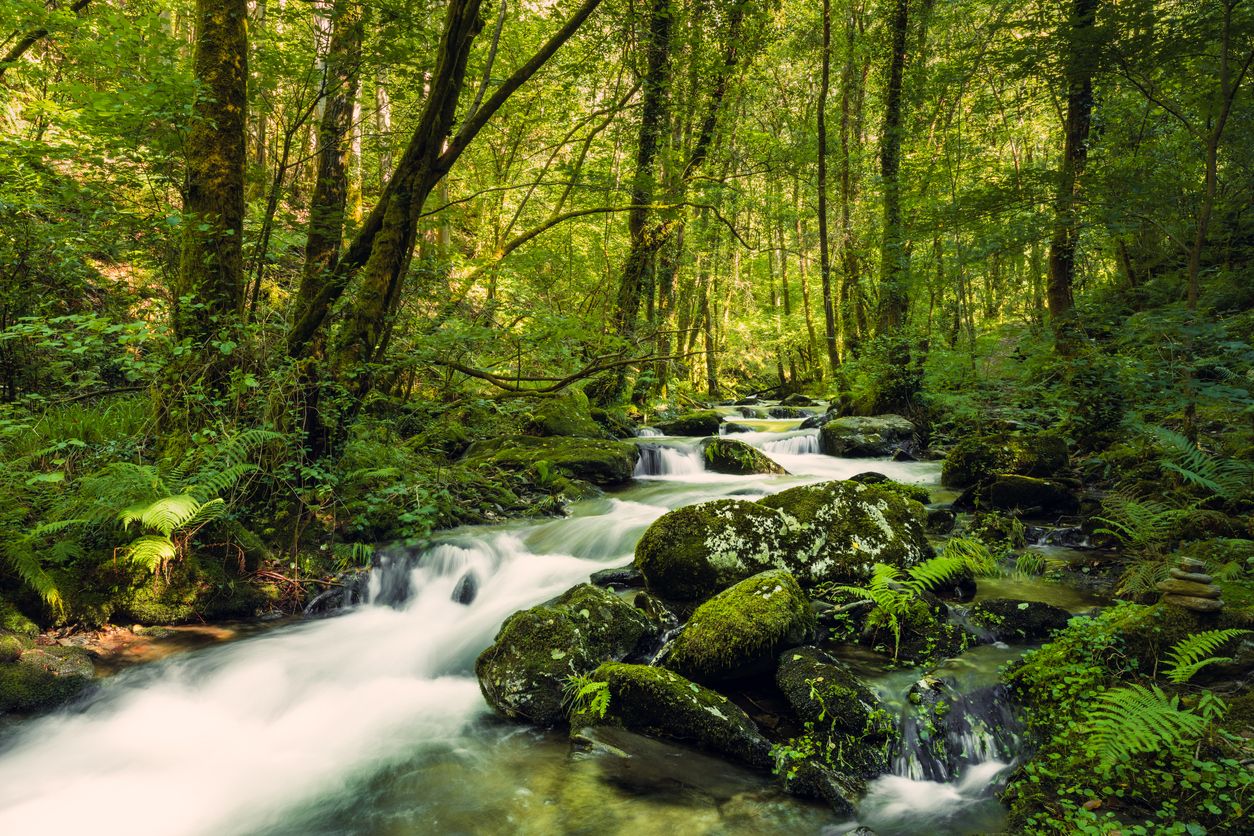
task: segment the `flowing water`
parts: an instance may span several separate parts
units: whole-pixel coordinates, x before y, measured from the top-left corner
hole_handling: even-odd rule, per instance
[[[850,476],[873,468],[901,481],[935,484],[937,464],[837,459],[817,454],[817,434],[796,429],[800,421],[745,420],[755,431],[738,436],[771,455],[790,472],[788,476],[725,476],[701,468],[700,440],[648,436],[636,479],[629,488],[575,506],[568,518],[460,530],[419,552],[383,549],[361,605],[338,616],[281,627],[265,634],[127,670],[104,681],[91,697],[68,709],[18,726],[0,741],[0,833],[199,834],[619,833],[843,833],[856,824],[837,821],[828,809],[781,796],[767,777],[692,752],[639,738],[575,753],[563,735],[498,722],[485,705],[473,674],[473,662],[511,612],[554,597],[595,571],[630,563],[635,542],[650,523],[671,508],[724,496],[750,499],[800,484]],[[860,811],[861,821],[883,834],[995,831],[1000,810],[989,789],[1008,765],[998,747],[985,746],[942,777],[911,767],[909,753],[899,758],[901,774],[875,780]],[[921,670],[880,675],[874,686],[898,705]],[[968,664],[988,679],[995,668],[983,647]],[[954,686],[963,692],[961,660],[955,660]]]

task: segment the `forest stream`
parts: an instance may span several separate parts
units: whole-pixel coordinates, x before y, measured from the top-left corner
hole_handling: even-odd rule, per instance
[[[62,832],[195,834],[620,833],[844,833],[863,825],[881,834],[997,832],[1004,813],[994,793],[1014,761],[1016,736],[1004,702],[986,698],[1000,665],[1023,651],[999,643],[975,648],[929,672],[955,687],[954,710],[966,713],[946,765],[908,733],[893,758],[893,773],[871,781],[855,822],[838,820],[828,807],[783,795],[771,777],[701,753],[623,732],[590,748],[573,746],[563,733],[501,723],[486,706],[473,672],[474,661],[510,613],[553,597],[599,570],[626,565],[648,524],[671,509],[716,498],[756,498],[802,484],[839,479],[872,469],[899,481],[938,487],[938,463],[836,458],[818,453],[817,430],[797,430],[799,420],[739,420],[754,430],[736,436],[774,457],[791,475],[731,476],[704,471],[698,438],[648,437],[635,480],[624,489],[573,505],[565,518],[470,527],[445,533],[421,549],[381,548],[361,605],[129,669],[107,679],[87,698],[54,714],[13,726],[0,744],[0,833]],[[889,708],[900,709],[924,668],[886,668],[884,657],[852,650],[848,659]],[[1082,611],[1096,603],[1084,593],[1039,579],[981,581],[979,596],[1011,594]]]

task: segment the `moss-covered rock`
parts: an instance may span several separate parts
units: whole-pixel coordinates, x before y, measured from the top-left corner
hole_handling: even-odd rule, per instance
[[[770,418],[782,420],[803,419],[809,417],[811,413],[805,409],[789,406],[776,406],[768,409],[767,414]]]
[[[587,395],[579,388],[568,388],[553,396],[542,400],[536,405],[526,425],[527,434],[542,436],[593,438],[605,438],[608,434],[593,418]]]
[[[646,735],[689,744],[759,768],[766,768],[771,764],[770,745],[747,714],[723,695],[688,680],[671,670],[645,665],[606,662],[589,675],[589,681],[605,683],[608,702],[602,713],[587,707],[572,713],[572,730],[597,725],[618,725]]]
[[[846,458],[889,457],[898,451],[910,452],[914,444],[915,426],[907,419],[898,415],[887,414],[875,416],[849,416],[835,419],[823,424],[820,430],[820,448],[823,453]]]
[[[39,627],[15,606],[7,600],[0,598],[0,630],[22,636],[33,637],[39,635]]]
[[[785,469],[755,448],[742,442],[726,438],[716,437],[706,441],[703,446],[703,455],[707,470],[722,473],[737,475],[766,474],[786,474]]]
[[[482,693],[489,704],[503,716],[546,726],[558,725],[565,720],[564,689],[569,678],[587,673],[604,661],[623,659],[653,639],[657,629],[644,614],[614,594],[588,583],[571,589],[553,602],[517,612],[505,621],[494,642],[477,658],[476,671]]]
[[[666,667],[699,681],[714,681],[760,674],[774,668],[780,650],[803,643],[815,627],[814,617],[807,598],[791,575],[784,570],[769,570],[740,582],[709,599],[695,610],[685,627],[673,641],[664,663]]]
[[[27,713],[48,710],[66,702],[90,685],[95,671],[87,653],[80,648],[58,647],[24,648],[16,662],[0,663],[0,714],[12,712]]]
[[[467,450],[465,461],[471,465],[491,465],[508,470],[534,470],[539,462],[547,462],[550,467],[571,478],[582,479],[600,486],[620,484],[631,479],[639,453],[635,444],[629,442],[585,438],[513,436],[476,442]]]
[[[975,643],[976,637],[948,619],[948,609],[940,600],[930,595],[926,594],[911,601],[905,609],[894,616],[877,608],[872,611],[864,623],[859,641],[866,646],[900,661],[915,664],[933,663],[959,655]]]
[[[16,662],[25,650],[33,646],[33,642],[30,638],[10,633],[0,633],[0,663],[9,663]]]
[[[1052,480],[1016,475],[999,475],[968,492],[974,507],[1025,513],[1055,514],[1074,512],[1079,506],[1079,501],[1074,491],[1068,485]]]
[[[799,721],[812,726],[834,752],[836,761],[845,765],[847,770],[861,777],[868,778],[885,772],[889,765],[889,753],[895,733],[894,723],[874,693],[846,666],[817,647],[799,647],[780,654],[775,680]]]
[[[1066,609],[1041,602],[1006,599],[988,599],[972,605],[968,611],[968,618],[972,626],[986,633],[990,640],[1014,643],[1032,643],[1044,641],[1055,632],[1066,627],[1071,615]]]
[[[784,398],[781,402],[782,406],[799,407],[810,407],[820,405],[811,398],[801,393],[793,393]]]
[[[765,498],[759,504],[779,511],[786,521],[787,533],[782,563],[805,587],[825,582],[862,583],[870,578],[872,567],[877,561],[905,569],[931,556],[932,550],[927,541],[924,527],[926,516],[923,506],[890,488],[847,481],[835,481],[793,488]]]
[[[652,524],[637,543],[634,562],[644,576],[646,588],[664,598],[680,601],[703,600],[737,582],[767,569],[775,568],[783,550],[785,531],[784,519],[777,511],[757,503],[732,500],[717,500],[679,508],[664,515]]]
[[[925,505],[931,501],[930,491],[921,485],[898,482],[890,479],[886,475],[873,471],[868,471],[851,476],[849,480],[869,485],[876,485],[893,491],[908,499],[913,500]]]
[[[723,416],[715,410],[699,410],[682,415],[672,419],[657,422],[654,426],[666,435],[675,436],[708,436],[717,435]]]
[[[1012,436],[980,435],[965,439],[949,450],[942,466],[942,484],[948,487],[965,488],[999,473],[1033,476],[1051,476],[1066,468],[1068,461],[1068,449],[1065,441],[1057,435],[1041,433],[1027,436]]]
[[[625,411],[600,408],[591,408],[591,417],[608,436],[619,439],[627,439],[635,437],[637,428],[636,423],[629,417]]]

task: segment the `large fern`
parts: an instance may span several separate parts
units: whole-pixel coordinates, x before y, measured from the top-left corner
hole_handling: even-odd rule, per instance
[[[1185,482],[1200,488],[1223,499],[1235,499],[1254,491],[1254,463],[1233,459],[1224,459],[1209,454],[1180,434],[1163,427],[1151,427],[1147,429],[1154,437],[1166,456],[1159,463],[1163,470],[1176,474]]]
[[[1096,758],[1100,771],[1107,772],[1117,764],[1138,753],[1180,748],[1192,743],[1201,736],[1208,724],[1205,717],[1180,708],[1178,696],[1168,696],[1158,687],[1133,684],[1103,692],[1089,708],[1089,720],[1080,728],[1087,751]]]
[[[1186,683],[1203,668],[1212,664],[1232,661],[1231,657],[1219,657],[1211,655],[1226,643],[1237,637],[1250,634],[1250,629],[1235,629],[1210,630],[1194,634],[1176,643],[1167,654],[1167,660],[1164,670],[1166,677],[1173,683]]]
[[[1096,533],[1114,536],[1130,549],[1140,552],[1155,552],[1170,539],[1178,523],[1192,510],[1192,506],[1183,507],[1160,500],[1142,496],[1126,489],[1119,489],[1106,496],[1102,502],[1102,514],[1095,517],[1103,526],[1096,529]]]

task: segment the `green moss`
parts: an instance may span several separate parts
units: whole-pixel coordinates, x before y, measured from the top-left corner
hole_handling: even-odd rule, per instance
[[[707,469],[716,472],[737,475],[766,474],[786,474],[785,469],[758,450],[743,442],[722,438],[710,438],[703,447],[703,455]]]
[[[542,436],[578,437],[587,438],[603,438],[607,435],[598,423],[593,420],[587,395],[579,388],[569,388],[554,396],[541,400],[534,409],[527,425],[527,433]]]
[[[477,442],[468,449],[465,462],[471,466],[488,464],[509,470],[530,470],[535,468],[538,462],[546,462],[568,477],[582,479],[597,485],[619,484],[630,480],[640,453],[633,443],[612,440],[555,437],[545,438],[517,436]]]
[[[605,717],[598,717],[577,713],[572,718],[572,729],[605,724],[619,725],[643,734],[686,743],[760,767],[770,765],[769,744],[759,733],[755,725],[745,712],[721,694],[690,681],[672,671],[647,665],[604,663],[589,675],[589,680],[607,683],[609,700]]]
[[[14,634],[0,634],[0,663],[8,663],[15,662],[28,647],[32,646],[29,640]]]
[[[710,436],[717,435],[722,419],[721,414],[713,410],[702,410],[688,413],[672,419],[656,422],[655,427],[666,435],[677,436]]]
[[[822,425],[820,429],[820,450],[829,455],[854,458],[887,457],[899,450],[905,449],[912,443],[916,428],[909,420],[897,415],[849,416],[837,418]]]
[[[551,603],[518,612],[505,621],[492,646],[481,654],[475,664],[481,690],[489,703],[503,716],[549,726],[562,723],[566,718],[563,692],[568,678],[585,674],[604,660],[625,658],[655,634],[656,627],[642,612],[606,590],[585,583],[570,590]]]
[[[24,649],[18,661],[0,662],[0,714],[13,711],[26,713],[51,709],[73,697],[90,684],[93,673],[93,667],[86,652],[78,648],[48,647]]]
[[[733,500],[716,500],[680,508],[664,515],[652,524],[636,544],[635,561],[649,591],[664,598],[683,601],[702,600],[734,583],[773,566],[773,561],[783,548],[784,520],[777,512],[760,504]]]
[[[701,680],[737,677],[771,668],[780,650],[803,641],[815,626],[808,600],[791,574],[782,570],[770,570],[744,580],[710,599],[697,608],[683,630],[675,639],[664,665],[687,676]]]
[[[12,604],[0,597],[0,630],[20,635],[31,637],[37,636],[40,632],[39,627]]]
[[[1060,437],[1052,434],[1043,433],[1034,435],[1013,437],[981,435],[965,439],[950,449],[942,466],[942,485],[959,488],[967,487],[998,473],[1041,476],[1053,475],[1067,466],[1068,452],[1066,442]]]

